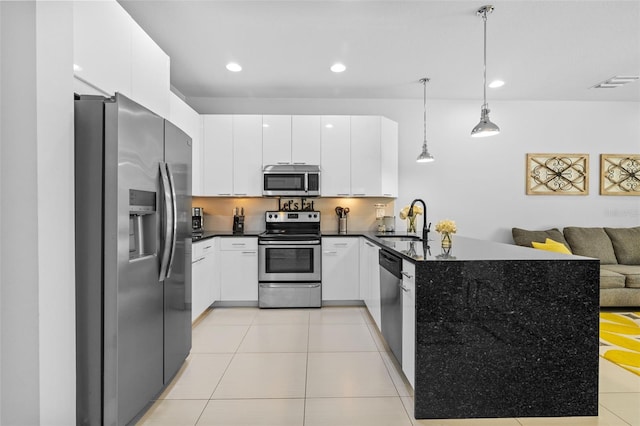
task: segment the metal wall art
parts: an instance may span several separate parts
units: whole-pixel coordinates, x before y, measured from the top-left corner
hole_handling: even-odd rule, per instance
[[[601,154],[600,159],[601,168],[600,169],[600,195],[640,195],[640,154]]]
[[[527,154],[526,191],[527,195],[588,195],[589,188],[588,184],[589,162],[589,154]]]

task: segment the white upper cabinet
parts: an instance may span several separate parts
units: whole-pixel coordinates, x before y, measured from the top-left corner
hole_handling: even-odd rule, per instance
[[[132,24],[132,65],[131,69],[132,99],[163,117],[169,117],[170,109],[169,103],[170,87],[170,57],[136,24]]]
[[[291,145],[291,156],[293,164],[320,165],[321,161],[321,117],[312,115],[306,116],[296,116],[292,116]]]
[[[320,160],[321,116],[296,116],[274,115],[263,115],[263,165],[289,165],[293,164],[302,165],[320,165]]]
[[[321,122],[321,194],[324,196],[351,196],[350,167],[351,160],[350,155],[350,116],[323,116]]]
[[[76,77],[98,89],[106,95],[112,95],[117,91],[131,98],[131,71],[132,63],[131,36],[133,20],[116,1],[104,1],[96,2],[74,1],[74,73]]]
[[[322,172],[322,180],[321,191],[323,196],[356,196],[360,197],[373,196],[397,197],[398,128],[396,123],[384,117],[378,116],[327,116],[322,118],[321,160]]]
[[[174,93],[170,93],[170,108],[168,117],[170,121],[181,129],[192,138],[192,195],[203,195],[203,174],[202,167],[203,163],[202,120],[201,116]]]
[[[262,196],[262,115],[203,115],[203,190],[201,196]]]
[[[231,196],[233,188],[233,115],[203,115],[203,191],[202,195],[209,196]]]
[[[201,196],[262,196],[262,170],[265,165],[290,164],[321,165],[321,195],[327,197],[343,197],[348,196],[397,197],[398,124],[381,116],[298,116],[276,115],[205,115],[203,122],[203,188]]]
[[[398,124],[395,122],[384,117],[381,117],[381,182],[381,195],[385,197],[398,197]]]
[[[169,93],[170,89],[169,58],[116,1],[75,1],[74,6],[74,76],[103,95],[111,96],[117,92],[124,94],[162,117],[169,117]]]
[[[262,127],[263,158],[262,161],[263,165],[292,164],[292,151],[291,147],[292,139],[292,123],[291,116],[285,115],[262,115]]]
[[[351,194],[354,196],[368,196],[381,194],[381,152],[380,146],[381,128],[381,116],[351,116],[351,142],[350,146],[351,160]]]
[[[262,196],[262,116],[258,115],[233,115],[233,194],[237,196]]]

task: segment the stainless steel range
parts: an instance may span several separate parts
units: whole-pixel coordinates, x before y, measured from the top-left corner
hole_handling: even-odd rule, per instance
[[[271,211],[265,213],[266,231],[258,237],[259,253],[259,308],[311,307],[321,307],[322,298],[321,293],[321,251],[320,212],[314,211],[301,211],[293,212]]]

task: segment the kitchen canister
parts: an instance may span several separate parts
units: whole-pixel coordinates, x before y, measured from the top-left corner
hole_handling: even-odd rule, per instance
[[[339,217],[338,229],[339,227],[338,232],[341,234],[346,234],[347,232],[347,218],[345,217],[341,217],[340,219]]]

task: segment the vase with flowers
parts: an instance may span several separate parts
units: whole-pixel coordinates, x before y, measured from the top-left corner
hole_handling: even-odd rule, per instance
[[[441,233],[441,245],[443,249],[450,249],[452,245],[452,240],[451,235],[457,232],[457,228],[455,222],[452,220],[447,219],[438,222],[435,228],[436,232]]]
[[[409,216],[410,206],[406,206],[400,211],[399,216],[401,220],[407,220],[407,233],[416,233],[416,220],[418,215],[423,213],[422,207],[418,206],[414,206],[411,216],[410,214]]]

